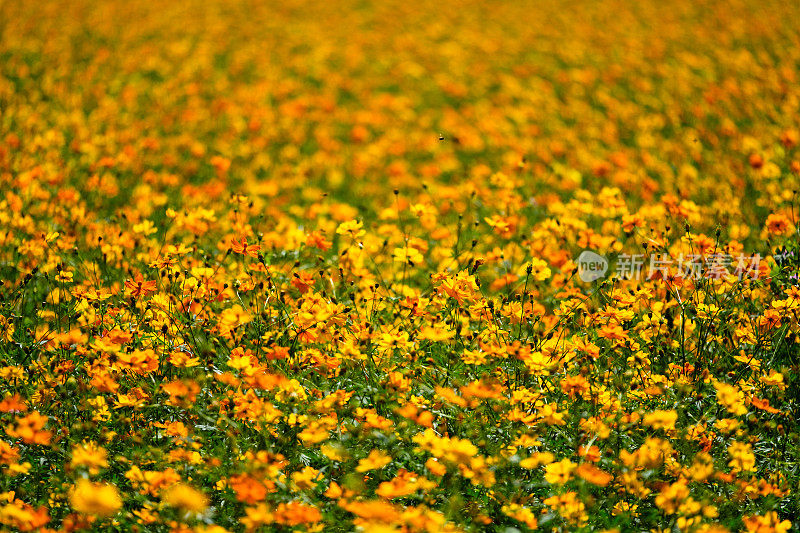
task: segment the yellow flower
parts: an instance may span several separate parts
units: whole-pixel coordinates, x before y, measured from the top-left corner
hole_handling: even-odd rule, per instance
[[[721,382],[715,382],[714,385],[717,391],[717,399],[718,403],[727,409],[732,414],[736,416],[747,414],[747,410],[744,403],[744,395],[742,391],[735,387]]]
[[[107,517],[116,513],[122,506],[122,501],[116,488],[112,485],[100,483],[93,483],[86,479],[79,479],[70,495],[70,502],[72,507],[77,511],[81,513],[102,517]]]
[[[323,454],[329,459],[335,461],[341,462],[346,461],[349,455],[344,447],[337,443],[329,443],[321,446],[320,449]]]
[[[768,386],[773,386],[777,387],[782,390],[786,390],[787,386],[784,381],[784,377],[781,373],[777,372],[772,368],[769,375],[760,377],[759,381]]]
[[[206,495],[190,486],[183,483],[177,483],[164,490],[161,496],[162,501],[168,505],[190,513],[202,514],[208,507],[209,501]]]
[[[308,490],[312,489],[316,486],[319,470],[307,466],[302,470],[293,473],[291,477],[296,487],[300,490]]]
[[[538,523],[536,516],[533,511],[518,504],[509,504],[511,505],[506,505],[501,508],[502,513],[515,519],[525,524],[529,529],[537,529]]]
[[[190,354],[182,351],[176,350],[171,353],[168,360],[173,365],[177,367],[189,368],[201,365],[200,364],[200,360],[198,357],[194,357]]]
[[[330,434],[326,428],[317,423],[312,423],[297,435],[303,442],[304,444],[309,445],[317,444],[328,439]]]
[[[623,501],[621,501],[616,503],[612,509],[611,514],[614,516],[618,516],[624,514],[630,514],[633,516],[637,516],[638,505]]]
[[[72,272],[61,270],[56,276],[56,280],[60,282],[68,283],[73,281],[73,274]]]
[[[11,343],[15,330],[15,328],[12,322],[4,316],[0,315],[0,340]]]
[[[552,453],[548,452],[537,452],[529,457],[520,461],[519,465],[524,468],[529,469],[534,469],[541,465],[546,464],[552,463],[554,461],[554,457]]]
[[[28,473],[32,467],[31,463],[26,461],[22,463],[12,463],[3,471],[7,476],[12,477],[19,475]]]
[[[738,442],[733,442],[728,448],[728,452],[732,459],[728,464],[732,469],[733,473],[737,473],[743,471],[752,471],[755,466],[755,457],[752,451],[752,446],[749,444]]]
[[[645,414],[643,418],[643,424],[651,427],[655,430],[663,429],[664,430],[674,430],[678,415],[676,411],[672,410],[658,410]]]
[[[734,419],[729,419],[727,418],[718,420],[715,425],[715,429],[724,434],[728,434],[734,431],[739,427],[740,423]]]
[[[157,232],[157,230],[154,225],[150,220],[145,220],[141,223],[133,225],[133,231],[136,233],[147,236],[151,235]]]
[[[392,459],[390,455],[384,453],[378,450],[372,450],[367,458],[361,459],[356,469],[357,472],[366,472],[370,470],[379,469],[390,463]]]
[[[107,454],[105,449],[91,442],[84,444],[76,445],[72,451],[72,457],[70,465],[73,469],[83,467],[87,468],[90,474],[94,474],[98,473],[100,469],[108,467]]]
[[[558,462],[549,464],[545,468],[546,471],[545,478],[548,483],[555,484],[563,484],[569,481],[574,470],[576,469],[577,465],[568,459],[566,458]]]
[[[356,220],[351,220],[342,223],[337,227],[336,232],[338,234],[351,236],[354,239],[364,236],[365,232],[362,228],[362,223]]]
[[[230,308],[223,310],[219,322],[219,327],[223,333],[227,333],[240,326],[249,323],[252,319],[252,315],[243,309],[241,305],[237,304]]]
[[[571,491],[564,494],[552,496],[544,500],[545,505],[549,506],[555,510],[571,525],[580,527],[586,524],[588,520],[585,510],[585,506],[576,493]]]
[[[543,281],[550,277],[552,273],[551,269],[547,265],[547,264],[544,260],[537,258],[532,258],[529,265],[531,272],[530,274],[532,278],[538,281]],[[526,267],[526,273],[528,268]]]
[[[714,473],[714,465],[712,456],[705,452],[700,452],[695,457],[692,466],[690,467],[689,474],[694,481],[700,482],[704,481]]]
[[[393,253],[394,261],[403,263],[408,262],[414,264],[419,264],[424,262],[424,258],[420,251],[415,248],[408,246],[400,248],[396,248]]]
[[[660,508],[667,514],[673,514],[677,512],[679,506],[688,498],[690,493],[685,480],[681,480],[668,486],[661,491],[655,500],[656,505]]]

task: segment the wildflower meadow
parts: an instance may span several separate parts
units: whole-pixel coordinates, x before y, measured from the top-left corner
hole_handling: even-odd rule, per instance
[[[800,529],[800,3],[782,0],[510,1],[0,0],[0,531],[180,533],[299,532],[786,532]]]

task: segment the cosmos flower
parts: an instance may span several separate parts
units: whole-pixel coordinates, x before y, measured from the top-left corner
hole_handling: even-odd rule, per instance
[[[116,514],[122,506],[122,500],[117,490],[113,485],[101,483],[95,483],[83,478],[77,481],[70,494],[70,504],[77,511],[84,514],[100,517],[107,517]]]

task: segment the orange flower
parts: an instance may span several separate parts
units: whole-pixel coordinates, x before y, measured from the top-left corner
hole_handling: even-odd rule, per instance
[[[306,245],[314,247],[322,251],[326,251],[330,249],[332,245],[331,241],[328,241],[320,231],[313,231],[307,235],[306,240]]]
[[[132,280],[126,280],[125,283],[126,294],[134,298],[146,297],[149,294],[156,292],[157,288],[157,281],[144,281],[142,276],[140,273]]]
[[[210,164],[212,165],[219,176],[223,176],[227,172],[231,165],[231,161],[229,159],[219,156],[213,156],[210,160]]]
[[[269,492],[272,492],[268,486],[252,477],[245,474],[234,476],[230,478],[230,485],[233,489],[239,501],[251,505],[264,500]]]
[[[743,517],[743,522],[746,528],[747,532],[758,533],[784,533],[790,530],[792,526],[792,522],[788,520],[781,520],[776,511],[771,511],[762,516],[756,515]]]
[[[750,400],[752,405],[758,409],[765,411],[769,413],[776,414],[781,412],[780,410],[770,406],[770,403],[768,399],[760,399],[755,397]]]
[[[391,456],[378,450],[372,450],[368,457],[360,460],[356,469],[357,472],[366,472],[370,470],[378,469],[382,468],[391,462],[392,460]]]
[[[52,434],[52,432],[43,429],[49,418],[42,415],[35,411],[26,416],[16,420],[16,425],[6,427],[6,433],[13,438],[20,438],[25,444],[36,444],[45,445],[49,444]]]
[[[783,235],[791,228],[791,222],[787,216],[777,213],[773,213],[768,216],[766,222],[766,227],[769,233],[775,235]]]
[[[583,463],[575,470],[576,474],[588,482],[598,486],[605,487],[613,478],[613,476],[589,463]]]
[[[27,406],[25,402],[19,394],[15,394],[10,396],[6,396],[0,403],[0,412],[11,413],[20,412],[18,413],[27,412]]]
[[[293,501],[279,504],[273,513],[275,523],[291,526],[296,526],[304,524],[312,524],[322,520],[322,516],[319,510],[312,506],[298,502]]]
[[[235,238],[231,240],[231,248],[233,251],[235,253],[252,257],[257,257],[258,253],[261,249],[261,246],[257,245],[249,245],[245,237],[242,237],[238,242]]]

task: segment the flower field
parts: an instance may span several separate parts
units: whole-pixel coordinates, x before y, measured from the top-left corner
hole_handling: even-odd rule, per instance
[[[0,2],[0,531],[248,532],[252,531],[413,532],[464,531],[775,532],[800,531],[800,194],[800,3],[774,0],[478,2],[324,1],[8,0]]]

